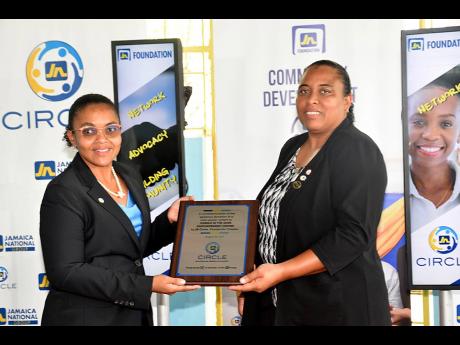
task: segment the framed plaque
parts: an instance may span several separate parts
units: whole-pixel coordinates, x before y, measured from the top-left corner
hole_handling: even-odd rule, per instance
[[[223,200],[219,201],[189,201],[181,202],[179,211],[177,232],[174,246],[170,272],[172,277],[179,277],[185,279],[188,284],[211,285],[215,286],[239,284],[240,278],[253,270],[256,246],[257,222],[259,204],[258,200]]]

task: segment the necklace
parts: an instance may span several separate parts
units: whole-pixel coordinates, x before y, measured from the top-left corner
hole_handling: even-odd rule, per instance
[[[304,165],[297,167],[296,166],[297,156],[300,150],[300,147],[296,152],[293,164],[294,171],[295,177],[294,181],[292,182],[291,183],[292,188],[296,189],[296,190],[301,188],[302,186],[302,182],[304,182],[307,180],[307,176],[311,174],[312,170],[308,168],[305,172],[306,167],[309,162],[309,161]]]
[[[111,169],[111,170],[116,182],[118,188],[118,192],[114,192],[112,191],[104,185],[101,181],[97,180],[102,187],[109,193],[115,196],[115,197],[122,198],[126,195],[123,191],[123,190],[119,181],[119,179],[113,167],[113,165]]]
[[[455,180],[455,176],[453,171],[451,171],[451,177],[449,186],[442,195],[442,197],[436,202],[429,197],[428,197],[426,192],[422,190],[414,178],[413,174],[411,173],[414,184],[421,195],[428,199],[429,200],[434,204],[436,208],[438,208],[449,199],[450,196],[454,186]]]
[[[293,161],[294,170],[295,174],[299,174],[305,167],[305,165],[296,166],[296,165],[298,162],[298,155],[300,151],[301,148],[299,147],[296,152]]]
[[[448,189],[446,189],[446,190],[444,194],[443,194],[441,199],[436,203],[435,202],[435,207],[437,208],[441,206],[449,197],[452,190],[452,183]]]

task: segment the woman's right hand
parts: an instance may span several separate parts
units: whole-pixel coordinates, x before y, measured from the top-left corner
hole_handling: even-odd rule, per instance
[[[166,275],[157,275],[153,277],[152,288],[152,292],[160,293],[164,294],[171,295],[177,292],[183,292],[195,290],[201,287],[200,285],[185,285],[186,281],[180,278],[173,278]]]
[[[194,201],[194,197],[192,196],[184,196],[174,201],[169,208],[167,213],[168,221],[172,224],[178,221],[178,217],[180,205],[180,202],[185,201]]]

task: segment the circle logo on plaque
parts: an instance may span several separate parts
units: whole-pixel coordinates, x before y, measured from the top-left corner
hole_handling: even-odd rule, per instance
[[[215,242],[210,242],[206,244],[205,249],[207,253],[211,254],[215,254],[219,252],[220,248],[220,247],[219,243]]]

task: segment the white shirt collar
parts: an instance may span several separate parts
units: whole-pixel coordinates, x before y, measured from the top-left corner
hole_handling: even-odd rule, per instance
[[[460,205],[460,199],[459,195],[460,191],[460,177],[459,170],[455,163],[449,162],[450,166],[455,170],[456,175],[456,179],[452,195],[447,202],[444,203],[438,208],[429,200],[420,195],[413,183],[412,179],[410,179],[410,208],[411,228],[411,232],[414,232],[435,219],[439,217],[446,212]]]
[[[450,160],[449,161],[449,165],[455,172],[455,177],[456,175],[453,191],[449,199],[442,205],[439,207],[443,207],[445,205],[449,204],[457,199],[460,193],[460,169],[458,168],[456,163]],[[410,178],[410,194],[416,198],[432,204],[432,202],[421,195],[418,191],[411,177]]]

